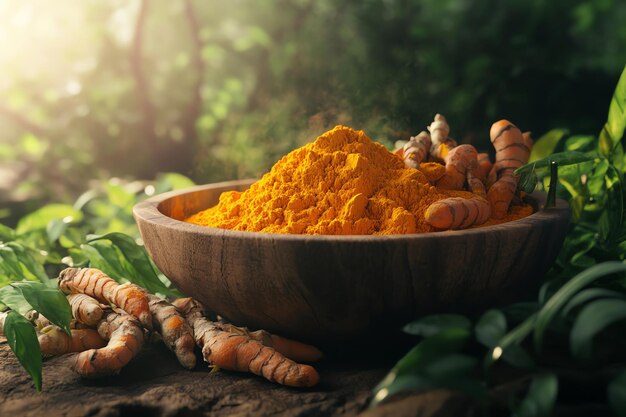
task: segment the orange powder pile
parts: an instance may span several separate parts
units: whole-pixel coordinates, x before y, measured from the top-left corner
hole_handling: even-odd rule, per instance
[[[428,181],[432,174],[406,167],[401,159],[391,153],[383,146],[369,139],[363,131],[356,131],[344,126],[338,126],[319,137],[313,142],[288,154],[275,164],[271,170],[244,192],[224,192],[216,206],[195,214],[184,221],[200,225],[244,231],[291,234],[355,235],[376,234],[402,234],[435,231],[424,219],[425,209],[434,202],[449,197],[473,198],[473,193],[438,189]],[[497,223],[509,221],[531,214],[530,205],[524,210],[517,210]]]

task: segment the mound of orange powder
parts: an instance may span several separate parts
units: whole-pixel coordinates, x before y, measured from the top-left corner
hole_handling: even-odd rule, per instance
[[[435,230],[424,220],[424,212],[433,202],[450,197],[476,198],[471,192],[443,190],[432,185],[425,172],[405,166],[402,160],[388,151],[384,146],[371,140],[364,133],[344,126],[338,126],[318,137],[314,142],[289,153],[276,163],[271,170],[244,192],[223,192],[217,205],[188,217],[185,221],[200,225],[234,230],[271,233],[323,235],[381,235],[431,232]],[[532,214],[532,206],[512,206],[508,216],[498,221],[490,220],[487,225],[514,220]]]

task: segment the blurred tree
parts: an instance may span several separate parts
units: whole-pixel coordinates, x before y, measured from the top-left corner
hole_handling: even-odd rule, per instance
[[[444,0],[320,0],[212,1],[187,0],[81,1],[8,0],[0,3],[0,124],[0,202],[30,199],[68,201],[82,191],[88,179],[116,176],[151,178],[159,171],[178,171],[200,182],[259,175],[285,153],[339,122],[363,129],[386,145],[423,129],[437,111],[449,118],[454,137],[487,148],[487,131],[493,120],[505,117],[538,134],[558,125],[593,134],[604,121],[607,103],[626,56],[626,3],[615,0],[494,1]]]

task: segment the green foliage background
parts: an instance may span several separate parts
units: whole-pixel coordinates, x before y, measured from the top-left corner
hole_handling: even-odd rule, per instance
[[[396,0],[282,0],[252,1],[144,0],[72,1],[10,0],[0,6],[0,55],[0,214],[12,225],[23,211],[29,211],[50,200],[70,202],[86,188],[88,180],[115,177],[151,179],[159,172],[178,172],[189,176],[199,183],[259,175],[286,152],[314,138],[319,133],[339,122],[366,130],[370,136],[387,144],[423,129],[437,111],[449,117],[454,137],[487,149],[487,131],[494,119],[507,118],[538,135],[554,127],[566,126],[576,132],[591,134],[604,122],[605,108],[626,56],[626,3],[615,0],[496,1],[440,0],[418,1]]]

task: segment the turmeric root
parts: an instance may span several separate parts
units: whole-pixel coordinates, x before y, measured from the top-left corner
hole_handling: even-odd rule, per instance
[[[81,329],[71,330],[71,336],[66,333],[59,326],[51,325],[43,328],[39,333],[38,339],[43,357],[56,356],[72,352],[81,352],[90,349],[99,349],[106,345],[105,340],[100,336],[96,330],[90,329]]]
[[[493,165],[490,160],[488,153],[478,153],[477,157],[478,165],[477,178],[483,181],[486,181],[490,171],[491,171]]]
[[[165,300],[160,298],[141,289],[146,295],[149,301],[149,307],[152,315],[154,328],[161,334],[163,341],[170,350],[175,353],[180,363],[186,368],[191,369],[195,367],[196,363],[196,357],[194,352],[195,344],[193,335],[193,331],[190,326],[184,318],[178,311],[176,307]]]
[[[100,336],[98,332],[92,329],[71,329],[71,336],[57,326],[50,323],[46,318],[35,311],[31,310],[25,314],[26,318],[33,323],[37,330],[41,352],[44,357],[61,355],[66,353],[75,352],[80,352],[88,349],[99,348],[105,345],[105,341]],[[8,312],[0,312],[0,335],[4,335],[4,322]]]
[[[229,323],[224,322],[221,317],[215,315],[218,325],[224,330],[233,333],[247,336],[262,343],[263,345],[273,348],[288,358],[297,362],[314,362],[318,361],[322,358],[323,354],[317,347],[304,343],[272,334],[264,330],[250,331],[245,327],[239,327]],[[205,310],[194,298],[180,298],[172,302],[180,311],[187,311],[192,308],[197,308],[203,316],[207,315]]]
[[[97,300],[85,294],[69,294],[67,298],[71,308],[73,317],[78,321],[88,326],[96,326],[101,319],[104,313],[103,308]]]
[[[228,323],[219,323],[223,330],[239,334],[246,335],[251,338],[258,341],[267,347],[271,347],[286,357],[297,362],[315,362],[320,360],[323,355],[321,351],[314,346],[272,334],[264,330],[259,330],[251,332],[246,327],[238,327]]]
[[[456,140],[448,137],[450,129],[445,117],[439,114],[436,114],[432,123],[427,128],[431,136],[431,141],[430,156],[432,161],[443,163],[445,160],[447,153],[453,148],[457,146]]]
[[[402,157],[406,166],[416,169],[419,168],[421,162],[425,161],[431,148],[431,138],[428,132],[422,131],[416,136],[411,137],[409,141],[403,147]]]
[[[532,141],[528,134],[526,141],[519,129],[507,120],[500,120],[492,125],[490,132],[491,141],[496,151],[496,161],[492,169],[498,179],[495,182],[490,188],[488,192],[488,199],[491,205],[493,217],[497,219],[503,218],[508,211],[511,202],[515,194],[519,178],[514,173],[515,170],[528,162],[532,145]]]
[[[320,360],[323,355],[321,351],[314,346],[276,335],[270,334],[271,344],[263,343],[265,345],[273,348],[278,352],[290,359],[297,362],[316,362]]]
[[[472,172],[476,176],[478,171],[477,152],[473,146],[468,144],[464,144],[453,148],[448,153],[445,158],[445,166],[446,172],[444,176],[437,182],[437,186],[444,189],[457,190],[463,189],[468,172]]]
[[[34,310],[29,310],[24,316],[27,320],[31,322],[38,331],[40,331],[44,328],[53,324],[49,319]],[[79,322],[75,319],[70,320],[70,329],[82,329],[95,328],[95,325],[89,326]]]
[[[526,145],[531,151],[534,144],[534,140],[532,138],[532,133],[529,131],[522,133],[523,140],[525,145]]]
[[[219,323],[209,321],[204,316],[202,306],[196,301],[190,298],[176,300],[174,303],[185,316],[194,330],[194,337],[197,343],[202,349],[204,359],[211,365],[228,370],[254,373],[274,382],[285,385],[297,387],[310,387],[316,385],[320,377],[312,366],[299,364],[287,358],[273,348],[265,346],[260,342],[248,336],[227,331],[222,328]]]
[[[452,197],[435,202],[430,205],[426,211],[425,216],[426,221],[435,228],[444,230],[455,229],[464,229],[474,225],[480,225],[489,219],[491,212],[489,203],[484,199],[479,197],[470,199],[456,197]]]
[[[467,181],[470,191],[480,197],[486,200],[487,196],[485,187],[483,182],[476,176],[472,170],[468,170],[467,175]]]
[[[53,324],[44,316],[39,313],[35,310],[30,310],[23,315],[27,320],[33,324],[38,331]]]
[[[144,332],[140,322],[134,317],[118,309],[111,310],[107,309],[103,318],[98,325],[98,333],[103,339],[108,340],[107,346],[97,349],[90,349],[74,355],[70,358],[73,370],[83,377],[92,378],[116,374],[135,357],[143,345],[144,341]]]
[[[124,284],[120,285],[101,271],[94,268],[67,268],[60,273],[58,284],[59,288],[66,294],[80,293],[88,295],[103,303],[114,304],[129,314],[137,318],[144,327],[148,330],[152,330],[152,318],[150,312],[148,300],[142,291],[132,284]]]

